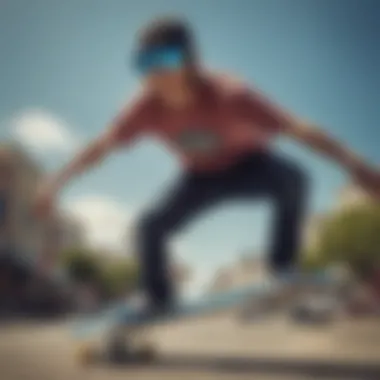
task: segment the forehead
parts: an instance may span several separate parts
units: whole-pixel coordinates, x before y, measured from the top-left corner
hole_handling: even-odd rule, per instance
[[[165,79],[176,78],[180,77],[183,73],[183,70],[180,68],[170,68],[170,69],[163,67],[156,67],[158,68],[153,68],[151,71],[146,74],[145,73],[146,78],[154,80],[157,79]]]

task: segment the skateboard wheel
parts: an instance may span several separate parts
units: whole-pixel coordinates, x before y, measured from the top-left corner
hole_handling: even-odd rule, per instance
[[[90,344],[85,344],[78,347],[76,353],[76,361],[79,365],[84,366],[86,366],[96,361],[97,355],[96,347]]]
[[[146,344],[139,348],[137,355],[141,360],[146,361],[150,361],[154,359],[157,355],[157,351],[153,345]]]

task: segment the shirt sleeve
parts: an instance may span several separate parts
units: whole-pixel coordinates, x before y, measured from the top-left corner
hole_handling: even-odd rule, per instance
[[[240,89],[236,95],[235,102],[239,114],[257,127],[262,128],[274,133],[280,133],[285,129],[290,119],[290,115],[284,110],[273,102],[260,92],[248,88]]]

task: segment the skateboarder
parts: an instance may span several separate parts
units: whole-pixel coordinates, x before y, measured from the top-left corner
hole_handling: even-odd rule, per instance
[[[41,214],[48,212],[60,190],[71,180],[102,161],[111,151],[128,145],[142,135],[153,135],[177,155],[183,166],[182,174],[161,201],[141,218],[138,229],[139,257],[141,264],[142,287],[153,310],[164,309],[173,302],[175,296],[168,270],[166,243],[171,236],[208,209],[230,199],[265,197],[272,201],[275,211],[269,265],[274,274],[296,269],[300,235],[308,193],[307,175],[299,163],[290,161],[272,150],[271,143],[277,135],[290,137],[342,166],[364,190],[375,197],[380,196],[380,173],[326,133],[280,108],[251,86],[204,69],[191,28],[186,21],[175,19],[160,19],[152,22],[140,33],[132,59],[133,68],[142,80],[142,91],[120,113],[102,135],[89,145],[60,171],[43,185],[38,195],[37,208]]]

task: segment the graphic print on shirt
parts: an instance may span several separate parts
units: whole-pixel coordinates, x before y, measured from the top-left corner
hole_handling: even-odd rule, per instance
[[[192,155],[198,155],[209,156],[218,153],[221,148],[222,143],[220,137],[216,133],[209,130],[203,129],[196,127],[187,128],[187,129],[180,133],[176,140],[177,145],[180,150],[185,154]]]

